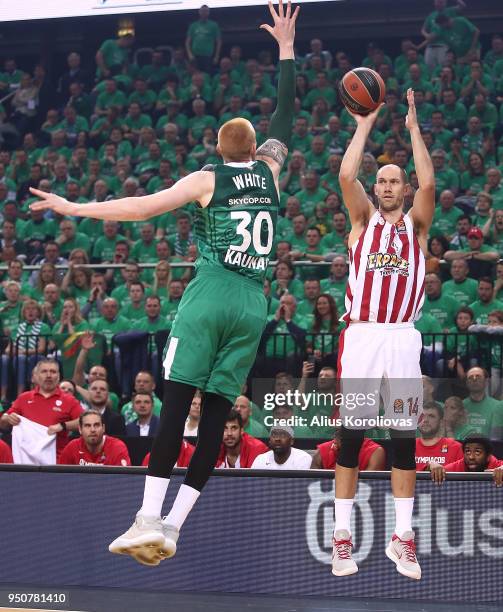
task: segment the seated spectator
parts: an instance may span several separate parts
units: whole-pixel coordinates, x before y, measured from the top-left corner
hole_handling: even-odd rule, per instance
[[[443,428],[443,414],[441,408],[434,404],[424,405],[422,418],[418,428],[420,433],[420,437],[416,438],[416,448],[415,452],[416,466],[416,471],[420,471],[427,470],[430,463],[434,461],[441,465],[445,465],[462,458],[463,453],[461,444],[452,438],[444,437],[440,434]]]
[[[10,464],[14,463],[12,453],[10,446],[0,439],[0,463],[3,464]]]
[[[81,337],[82,333],[90,328],[89,323],[83,319],[77,301],[73,298],[66,298],[64,301],[60,319],[51,330],[52,338],[56,346],[61,357],[63,372],[63,376],[67,378],[73,375],[77,352],[80,345]]]
[[[308,279],[304,281],[304,290],[303,299],[298,303],[297,312],[299,315],[312,317],[318,297],[320,294],[320,281],[317,279]]]
[[[312,459],[311,469],[335,469],[341,442],[341,430],[337,427],[334,439],[317,445],[317,449]],[[360,471],[381,470],[385,470],[386,457],[384,448],[378,444],[365,437],[358,457],[358,466]]]
[[[252,403],[248,397],[241,395],[236,398],[233,409],[240,414],[241,418],[243,431],[249,435],[254,437],[266,438],[270,435],[268,431],[264,426],[259,414],[257,414],[258,419],[253,417],[253,412]]]
[[[476,337],[469,333],[474,320],[474,314],[472,309],[467,306],[463,306],[458,310],[455,320],[455,325],[450,331],[452,332],[446,337],[445,348],[446,366],[456,376],[463,382],[466,376],[466,371],[477,364],[480,356],[479,344]]]
[[[5,300],[0,307],[0,322],[3,335],[10,337],[17,328],[20,323],[22,315],[23,300],[22,300],[20,283],[15,281],[8,281],[4,288]]]
[[[184,434],[182,434],[186,437],[197,437],[198,433],[198,428],[201,416],[201,404],[202,400],[200,391],[197,390],[192,400],[191,405],[187,419],[185,425]]]
[[[473,432],[482,436],[497,440],[501,438],[503,419],[503,402],[490,397],[487,393],[488,375],[487,371],[480,367],[474,367],[467,371],[466,384],[469,395],[463,400],[463,404],[467,413],[467,424],[471,427]]]
[[[329,365],[336,363],[336,358],[338,346],[338,338],[340,333],[345,326],[343,322],[339,321],[339,314],[333,297],[329,294],[323,293],[316,298],[312,316],[312,324],[307,328],[308,336],[308,351],[311,350],[316,358],[323,364]],[[314,333],[314,337],[309,335]]]
[[[423,313],[429,314],[435,317],[440,324],[443,330],[447,332],[455,323],[455,316],[459,306],[456,300],[450,295],[443,292],[442,283],[438,274],[432,273],[428,273],[425,277],[425,298],[423,308]]]
[[[469,305],[474,314],[474,323],[486,325],[488,322],[488,317],[489,313],[495,310],[503,310],[503,302],[493,298],[494,290],[494,283],[489,276],[479,278],[477,287],[478,299]]]
[[[450,273],[451,279],[443,283],[442,288],[442,292],[455,298],[459,305],[466,306],[475,301],[477,297],[477,281],[473,278],[468,278],[469,269],[468,264],[466,259],[453,259],[450,265]]]
[[[17,387],[17,395],[21,394],[30,383],[32,370],[46,352],[51,335],[51,329],[42,321],[43,313],[41,306],[34,300],[29,299],[24,302],[21,311],[21,320],[18,326],[11,330],[11,337],[2,357],[1,382],[1,401],[5,402],[7,398],[8,379],[10,364],[16,373]]]
[[[280,299],[284,293],[288,293],[294,296],[298,300],[302,300],[304,293],[304,287],[301,281],[295,278],[295,270],[289,259],[283,259],[278,262],[274,274],[274,279],[271,285],[271,293],[276,299]]]
[[[473,432],[473,428],[467,425],[467,413],[462,400],[461,397],[455,396],[449,396],[444,403],[444,409],[443,428],[440,433],[445,437],[452,438],[458,440],[462,440]]]
[[[144,436],[155,437],[159,423],[159,418],[153,414],[153,398],[151,394],[144,392],[135,392],[132,398],[132,404],[136,419],[126,425],[126,436],[131,437]]]
[[[244,432],[243,423],[240,413],[236,410],[232,409],[227,417],[224,429],[222,447],[217,462],[216,467],[221,468],[250,468],[257,456],[268,451],[268,447],[259,440]]]
[[[130,324],[128,320],[118,314],[119,309],[117,301],[113,298],[106,298],[102,303],[101,313],[102,315],[94,324],[94,331],[98,334],[102,335],[106,338],[108,352],[112,352],[112,337],[116,334],[130,330]]]
[[[129,303],[123,306],[120,312],[120,316],[129,321],[131,325],[135,328],[139,321],[144,317],[145,313],[144,305],[145,301],[145,287],[143,283],[139,281],[130,284],[128,293],[129,295]]]
[[[105,425],[103,416],[98,410],[90,409],[81,414],[79,418],[79,438],[68,443],[58,459],[58,464],[67,465],[102,465],[121,466],[125,467],[131,465],[130,459],[127,447],[123,441],[109,435],[105,435]]]
[[[280,304],[275,314],[268,317],[269,320],[262,335],[258,352],[267,356],[267,368],[271,371],[275,369],[285,369],[285,363],[289,364],[292,368],[296,367],[301,354],[303,355],[307,324],[306,318],[296,314],[296,301],[294,295],[284,294],[280,300]]]
[[[59,226],[61,233],[55,238],[55,242],[59,245],[61,256],[67,258],[73,249],[79,248],[83,249],[86,253],[89,253],[91,249],[91,243],[89,237],[85,234],[77,231],[76,225],[71,219],[63,219]]]
[[[98,412],[101,416],[107,432],[115,436],[124,436],[126,432],[125,428],[125,424],[123,416],[111,410],[109,406],[109,386],[106,380],[95,379],[88,387],[88,401],[89,409]]]
[[[34,369],[34,377],[36,384],[34,389],[20,394],[8,410],[0,417],[0,428],[5,429],[11,426],[17,426],[20,422],[20,416],[45,426],[49,435],[56,434],[56,457],[58,458],[68,441],[68,431],[78,431],[78,420],[82,411],[79,402],[72,396],[63,392],[59,387],[59,367],[56,360],[45,358],[38,362]],[[59,411],[53,410],[55,401],[59,401]]]
[[[75,299],[80,309],[84,308],[90,297],[90,292],[91,270],[82,266],[76,265],[71,261],[68,270],[63,279],[61,286],[61,291],[68,297]]]
[[[185,440],[182,441],[180,452],[174,467],[183,468],[188,467],[191,458],[195,450],[194,446]],[[143,467],[147,467],[149,465],[150,453],[149,451],[143,460],[142,465]]]
[[[272,450],[258,455],[251,465],[252,469],[298,470],[305,470],[310,469],[312,460],[310,455],[306,452],[293,447],[294,437],[293,429],[289,426],[275,425],[271,428],[269,440],[269,445]]]
[[[492,453],[492,446],[489,440],[482,436],[469,436],[462,442],[463,454],[463,458],[443,466],[433,461],[429,467],[432,479],[435,483],[440,484],[445,480],[446,472],[479,472],[492,471],[495,484],[499,487],[503,485],[503,461],[496,458]]]
[[[155,394],[155,379],[149,371],[141,371],[136,374],[134,385],[134,393],[149,393],[153,399],[153,415],[159,418],[162,405],[162,403]],[[130,401],[123,405],[121,409],[121,414],[125,421],[126,425],[132,422],[136,419],[136,413],[135,413],[132,401]]]
[[[59,384],[59,388],[64,392],[69,394],[77,398],[77,386],[72,380],[68,379],[63,379]],[[80,403],[82,410],[86,410],[88,405],[80,401]]]
[[[334,298],[338,312],[344,312],[345,308],[345,297],[347,284],[348,266],[345,255],[336,255],[332,261],[330,268],[330,275],[328,279],[324,279],[320,281],[320,287],[322,292],[330,295]]]

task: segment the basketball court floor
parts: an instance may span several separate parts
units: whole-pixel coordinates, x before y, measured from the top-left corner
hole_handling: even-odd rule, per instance
[[[501,605],[466,605],[458,603],[422,602],[407,600],[373,600],[338,598],[294,597],[229,593],[156,593],[115,589],[77,588],[64,587],[57,590],[64,590],[69,596],[69,604],[65,607],[49,608],[41,606],[21,607],[0,607],[0,611],[25,612],[171,612],[207,612],[211,610],[218,612],[234,612],[238,610],[245,612],[401,612],[405,609],[409,612],[501,612]],[[17,586],[17,592],[30,592],[30,588]],[[2,584],[1,592],[6,593],[9,589]],[[12,592],[16,592],[16,587],[12,587]],[[39,587],[33,590],[44,590]]]

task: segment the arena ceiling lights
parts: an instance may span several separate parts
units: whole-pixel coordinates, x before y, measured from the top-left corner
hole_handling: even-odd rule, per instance
[[[38,0],[3,0],[0,12],[0,21],[14,21],[100,15],[101,14],[128,14],[146,12],[159,12],[175,10],[197,10],[201,5],[206,3],[210,8],[228,8],[248,6],[267,5],[267,0],[70,0],[50,0],[50,2],[42,2]],[[294,0],[293,5],[316,2],[330,2],[335,0]]]

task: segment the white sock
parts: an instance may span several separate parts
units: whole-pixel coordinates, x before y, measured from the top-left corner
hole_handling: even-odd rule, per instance
[[[147,475],[145,481],[143,503],[139,513],[145,516],[160,516],[169,481],[169,479],[151,476]]]
[[[200,491],[184,484],[182,484],[169,514],[164,518],[163,523],[175,526],[176,528],[181,529],[182,526],[195,503],[200,495]]]
[[[414,497],[408,498],[394,498],[396,520],[395,533],[400,539],[406,531],[412,531],[412,515],[413,511]]]
[[[335,521],[334,536],[336,531],[341,530],[347,530],[351,536],[350,522],[352,509],[354,503],[354,499],[335,498]]]

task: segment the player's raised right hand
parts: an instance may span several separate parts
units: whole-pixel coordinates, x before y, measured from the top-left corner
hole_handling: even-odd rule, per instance
[[[278,10],[275,9],[271,0],[269,0],[269,9],[274,22],[274,27],[267,24],[262,24],[259,28],[265,30],[273,36],[280,47],[287,46],[293,47],[295,36],[295,23],[300,10],[298,5],[292,15],[291,2],[292,1],[288,0],[286,11],[284,10],[283,0],[279,0]]]

